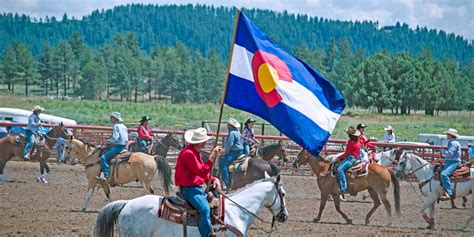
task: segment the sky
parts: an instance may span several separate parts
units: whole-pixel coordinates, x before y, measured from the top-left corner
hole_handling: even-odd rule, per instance
[[[70,17],[80,18],[91,13],[94,9],[107,9],[119,5],[124,5],[130,3],[156,4],[160,5],[169,4],[197,4],[216,5],[266,9],[278,11],[286,10],[291,13],[298,13],[331,19],[348,20],[370,20],[379,22],[379,26],[394,25],[398,22],[407,23],[413,30],[417,26],[423,26],[461,35],[468,39],[474,39],[474,0],[212,0],[109,0],[0,0],[0,12],[14,12],[23,13],[38,18],[48,16],[54,16],[60,19],[65,12]]]

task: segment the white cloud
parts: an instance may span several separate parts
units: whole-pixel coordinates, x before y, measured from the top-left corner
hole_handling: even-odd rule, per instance
[[[258,8],[306,14],[313,16],[344,20],[368,20],[377,21],[382,25],[394,25],[397,21],[408,24],[412,29],[419,25],[443,30],[449,33],[453,32],[464,36],[470,39],[474,39],[474,0],[358,0],[241,0],[143,0],[139,1],[135,0],[0,0],[0,12],[16,12],[28,14],[35,17],[53,16],[60,17],[66,12],[70,16],[78,18],[91,13],[94,9],[106,9],[114,6],[132,3],[157,4],[180,4],[197,3],[211,5],[233,6],[251,8]]]

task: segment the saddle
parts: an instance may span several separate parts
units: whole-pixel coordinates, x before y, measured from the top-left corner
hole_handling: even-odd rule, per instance
[[[246,157],[245,155],[241,155],[234,161],[232,163],[229,167],[229,171],[232,172],[243,172],[247,171],[248,165],[250,158],[251,157]]]
[[[158,212],[158,217],[166,220],[171,222],[183,225],[183,236],[187,236],[187,226],[198,226],[200,217],[197,211],[190,203],[185,200],[178,191],[175,196],[165,196],[160,204]],[[217,198],[213,192],[208,192],[207,197],[211,210],[211,223],[213,226],[213,233],[227,230],[224,223],[225,211],[224,197],[220,194]]]
[[[18,146],[25,145],[27,142],[26,137],[24,134],[20,134],[15,137],[15,145]],[[40,147],[44,146],[45,144],[45,138],[41,135],[35,135],[34,141],[34,145]]]
[[[353,166],[346,171],[346,175],[350,177],[351,178],[356,178],[366,176],[368,173],[368,164],[363,163],[359,161],[357,161]],[[335,163],[331,163],[330,168],[331,172],[331,176],[335,177],[337,174],[337,170],[340,164],[340,162],[333,162]]]
[[[114,181],[118,176],[118,169],[120,164],[125,162],[129,162],[130,157],[132,153],[132,152],[129,151],[124,149],[118,154],[109,160],[108,163],[110,168],[112,180],[111,184],[114,186],[116,185],[113,185]],[[105,152],[105,148],[101,153]]]
[[[450,176],[450,180],[453,181],[460,182],[465,181],[470,179],[470,167],[460,164],[456,169]],[[441,165],[436,165],[435,168],[435,173],[436,175],[434,177],[435,180],[440,181],[441,173]]]

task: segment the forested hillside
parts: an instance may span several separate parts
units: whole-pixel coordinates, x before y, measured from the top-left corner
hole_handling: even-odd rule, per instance
[[[95,13],[81,21],[64,19],[61,23],[49,18],[46,23],[33,23],[27,18],[4,16],[1,24],[9,26],[1,29],[6,32],[6,41],[17,39],[6,45],[2,53],[0,67],[0,82],[7,93],[17,95],[45,95],[78,96],[85,99],[100,99],[134,101],[168,99],[173,103],[196,103],[219,102],[225,78],[226,51],[230,44],[231,30],[234,11],[226,8],[168,6],[164,7],[133,5]],[[422,110],[431,115],[438,111],[474,109],[474,63],[472,55],[472,46],[460,37],[447,37],[443,32],[429,31],[417,33],[408,29],[406,25],[379,32],[372,23],[355,23],[324,20],[258,10],[245,12],[253,19],[278,43],[284,46],[327,78],[341,91],[349,105],[375,109],[380,113],[386,110],[396,113],[409,114],[414,110]],[[409,35],[416,38],[424,35],[421,40],[409,42]],[[23,30],[15,26],[24,22]],[[438,59],[440,52],[446,52],[445,56]],[[158,28],[151,22],[161,22]],[[383,40],[374,40],[378,37],[387,37]],[[401,43],[393,43],[397,38]],[[406,41],[400,40],[406,36]]]
[[[225,60],[230,46],[235,9],[220,7],[198,6],[159,6],[134,4],[95,12],[81,20],[69,19],[66,14],[62,19],[53,18],[36,19],[7,12],[0,17],[0,49],[18,40],[24,43],[36,57],[40,54],[44,41],[54,45],[67,38],[76,31],[83,35],[85,43],[96,49],[106,43],[112,43],[115,33],[135,32],[139,48],[149,53],[156,45],[165,46],[175,45],[179,41],[183,43],[193,51],[198,50],[206,56],[213,48]],[[460,36],[433,29],[419,28],[412,30],[405,24],[398,24],[394,26],[386,27],[379,30],[376,22],[352,22],[335,20],[262,10],[243,10],[252,19],[279,44],[288,49],[292,50],[305,43],[310,49],[327,48],[331,39],[338,41],[343,38],[347,38],[354,49],[363,49],[367,54],[371,55],[380,50],[385,49],[390,52],[407,51],[417,55],[423,48],[432,48],[434,57],[442,60],[446,55],[464,64],[468,63],[474,56],[474,49],[468,41]]]

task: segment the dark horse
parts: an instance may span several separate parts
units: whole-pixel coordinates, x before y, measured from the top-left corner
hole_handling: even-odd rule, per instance
[[[283,145],[281,140],[277,143],[271,144],[257,149],[257,157],[259,157],[266,161],[270,161],[272,159],[276,156],[280,159],[286,162],[288,161],[286,157],[287,153],[284,146]]]
[[[178,138],[174,135],[170,133],[164,137],[160,140],[155,140],[152,144],[150,151],[144,152],[151,155],[156,155],[167,158],[166,157],[170,147],[180,150],[183,148]],[[141,152],[140,145],[136,140],[129,145],[129,149],[127,149],[131,152]]]
[[[248,164],[247,171],[242,171],[235,173],[236,174],[231,173],[232,180],[231,189],[236,190],[234,189],[240,188],[257,180],[264,179],[265,177],[265,171],[269,175],[273,177],[278,175],[279,171],[276,165],[268,161],[264,160],[260,158],[250,158]],[[210,152],[206,151],[201,151],[201,155],[204,162],[208,160]],[[218,173],[216,172],[213,171],[213,173]]]
[[[65,126],[61,123],[59,126],[55,127],[49,131],[46,135],[43,135],[45,142],[44,146],[40,147],[34,146],[32,150],[38,149],[31,158],[39,161],[40,165],[40,171],[41,175],[37,177],[37,181],[46,182],[45,178],[48,174],[50,170],[48,165],[46,161],[50,157],[51,153],[51,149],[54,145],[57,139],[57,138],[61,137],[67,140],[71,137]],[[23,157],[23,152],[24,144],[17,145],[15,141],[17,136],[8,136],[0,140],[0,183],[5,180],[3,173],[4,168],[7,162],[14,157]]]

